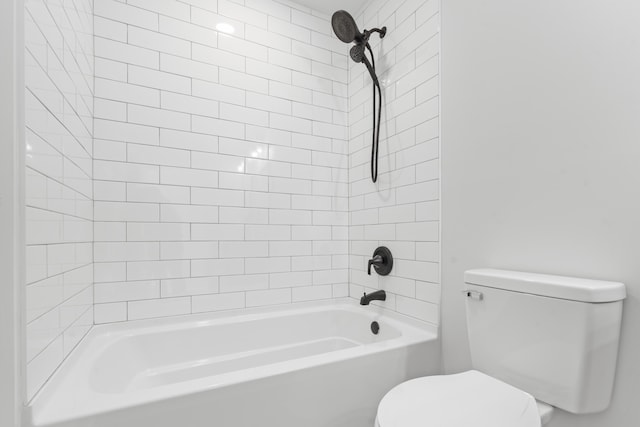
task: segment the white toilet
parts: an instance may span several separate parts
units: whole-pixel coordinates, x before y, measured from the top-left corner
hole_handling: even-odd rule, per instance
[[[620,283],[490,269],[469,270],[465,274],[466,313],[473,370],[457,374],[418,378],[398,385],[385,395],[378,407],[376,427],[538,427],[548,422],[555,407],[577,414],[598,412],[607,408],[611,400],[618,349],[623,300],[626,296],[625,287]]]

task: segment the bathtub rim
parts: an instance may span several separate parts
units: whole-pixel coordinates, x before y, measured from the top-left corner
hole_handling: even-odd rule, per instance
[[[94,330],[106,333],[102,330],[110,329],[114,333],[134,329],[138,330],[159,328],[163,326],[172,329],[180,329],[180,325],[197,322],[213,323],[224,319],[223,323],[234,323],[230,320],[242,317],[254,317],[258,318],[264,315],[315,308],[320,309],[333,306],[344,306],[373,315],[383,316],[427,332],[438,334],[438,327],[431,323],[414,318],[386,308],[381,305],[373,304],[366,306],[359,305],[355,299],[346,297],[316,301],[310,301],[245,308],[172,316],[141,319],[93,325],[91,332],[98,334]]]
[[[187,396],[239,384],[347,360],[426,342],[434,342],[440,339],[439,328],[432,324],[401,314],[378,305],[360,306],[355,299],[346,298],[287,304],[158,318],[142,319],[124,322],[95,325],[81,342],[72,352],[25,409],[25,419],[30,427],[47,426],[110,412]],[[189,381],[170,385],[143,393],[133,394],[125,404],[92,405],[91,410],[74,411],[70,414],[60,414],[49,409],[51,399],[75,364],[88,364],[80,358],[86,355],[94,359],[103,349],[124,338],[157,331],[187,329],[196,322],[200,326],[221,325],[243,321],[321,311],[330,309],[343,310],[361,313],[373,320],[383,319],[391,322],[402,331],[401,336],[388,340],[367,344],[363,346],[305,357]],[[168,387],[176,389],[173,393],[162,392]]]

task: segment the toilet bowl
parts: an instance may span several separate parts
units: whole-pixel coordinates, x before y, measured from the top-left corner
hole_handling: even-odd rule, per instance
[[[386,394],[379,405],[376,420],[376,427],[423,427],[427,426],[450,427],[538,427],[547,424],[554,410],[551,406],[537,401],[527,393],[475,370],[458,374],[424,377],[408,381],[397,386]]]
[[[489,269],[469,270],[465,274],[465,290],[468,336],[473,370],[457,374],[417,378],[398,385],[385,395],[378,407],[376,427],[537,427],[548,423],[555,407],[577,414],[600,412],[609,407],[615,374],[622,312],[622,302],[626,296],[625,286],[621,283]]]

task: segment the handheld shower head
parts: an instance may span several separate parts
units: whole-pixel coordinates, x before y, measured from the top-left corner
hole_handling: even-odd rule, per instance
[[[355,21],[349,13],[343,10],[339,10],[332,15],[332,24],[333,30],[336,35],[342,42],[347,43],[356,42],[360,43],[363,39],[363,35],[359,30]]]
[[[353,46],[350,50],[350,56],[353,61],[357,63],[363,63],[367,68],[370,74],[373,81],[376,85],[379,85],[378,79],[374,69],[373,68],[371,63],[368,59],[365,54],[365,45],[359,44]]]
[[[362,61],[366,59],[364,49],[365,51],[364,45],[354,45],[350,50],[350,56],[353,61],[357,63],[361,63]]]

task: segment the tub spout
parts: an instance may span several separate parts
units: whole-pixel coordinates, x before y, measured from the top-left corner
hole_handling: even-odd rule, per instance
[[[384,301],[386,300],[386,292],[383,290],[378,290],[380,291],[376,291],[369,294],[365,293],[363,297],[360,300],[360,305],[369,305],[371,301],[375,300]]]

